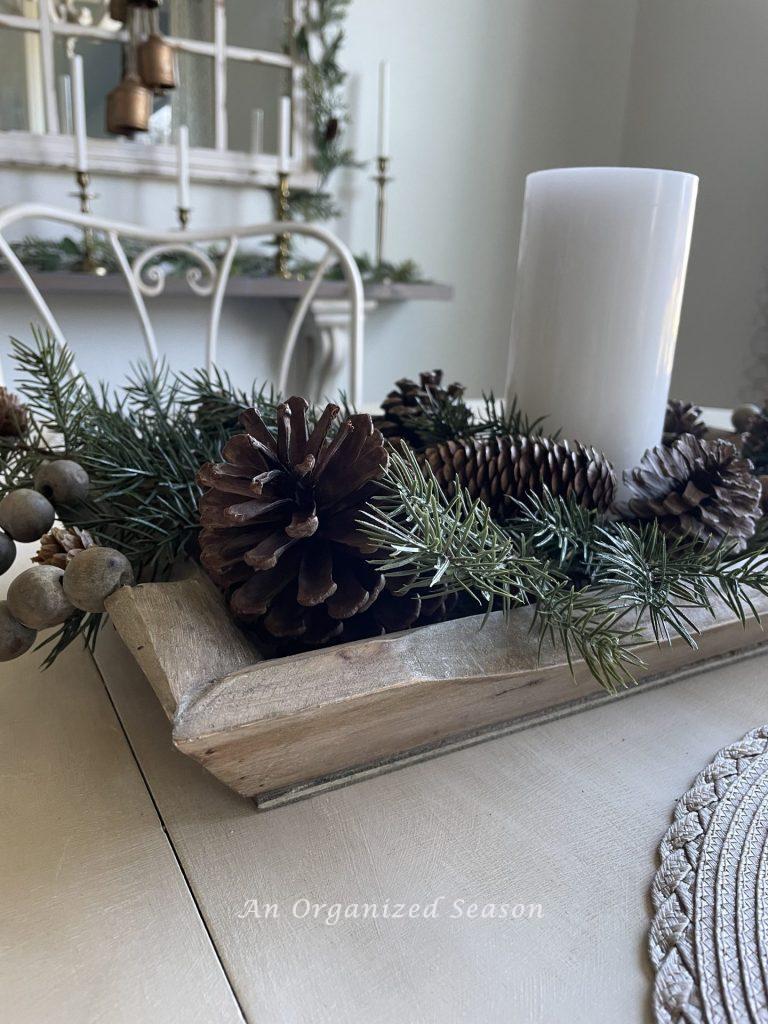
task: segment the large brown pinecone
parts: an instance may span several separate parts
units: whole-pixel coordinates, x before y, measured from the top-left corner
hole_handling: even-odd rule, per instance
[[[27,409],[15,394],[0,386],[0,438],[17,438],[23,436],[27,429],[29,419]]]
[[[579,504],[588,509],[607,510],[613,502],[615,475],[610,463],[602,453],[577,442],[555,441],[549,438],[504,436],[485,439],[454,440],[437,444],[427,449],[423,455],[444,490],[451,494],[453,481],[457,480],[466,487],[472,499],[482,499],[496,516],[514,514],[513,500],[523,501],[529,492],[541,496],[546,489],[556,496],[575,497]]]
[[[697,539],[714,548],[726,535],[740,551],[754,533],[760,513],[761,484],[752,474],[752,464],[741,457],[733,444],[722,440],[705,441],[686,434],[668,447],[660,446],[646,452],[639,466],[624,476],[632,496],[628,503],[629,513],[641,519],[656,519],[664,531],[670,535]]]
[[[746,429],[741,435],[742,455],[751,460],[757,473],[763,474],[768,472],[768,410],[763,410],[748,418]]]
[[[54,526],[49,533],[45,534],[41,539],[39,548],[32,560],[37,563],[51,565],[65,569],[69,561],[79,552],[95,545],[95,540],[89,532],[76,527],[67,528]]]
[[[374,425],[389,442],[404,440],[413,448],[424,447],[425,435],[429,428],[429,410],[437,404],[448,403],[463,404],[464,386],[458,383],[451,384],[446,388],[442,387],[443,370],[437,369],[419,374],[419,383],[405,377],[395,383],[395,387],[381,403],[382,414],[373,418]]]
[[[276,437],[254,409],[244,412],[240,419],[247,432],[233,436],[223,448],[224,463],[203,465],[198,475],[199,484],[208,489],[200,501],[201,532],[200,537],[201,562],[216,583],[227,593],[233,615],[284,646],[323,644],[327,642],[402,629],[441,616],[447,604],[442,599],[397,596],[386,590],[384,576],[365,558],[376,550],[356,526],[363,508],[380,487],[379,482],[388,460],[381,433],[373,428],[370,415],[353,415],[343,423],[331,441],[327,433],[341,410],[329,403],[310,434],[307,421],[307,402],[295,396],[278,407]]]
[[[698,438],[703,438],[707,431],[706,424],[699,418],[701,414],[701,408],[692,403],[669,399],[665,415],[662,440],[665,445],[669,445],[685,434],[691,434]]]

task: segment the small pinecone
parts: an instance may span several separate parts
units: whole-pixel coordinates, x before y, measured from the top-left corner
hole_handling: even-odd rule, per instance
[[[764,409],[748,419],[746,429],[741,435],[742,456],[751,460],[758,474],[765,474],[768,470],[768,410]]]
[[[668,447],[659,446],[645,453],[640,465],[624,476],[632,496],[628,504],[630,513],[640,519],[657,519],[663,531],[673,536],[693,538],[714,548],[726,535],[740,551],[754,533],[760,513],[761,485],[752,474],[752,464],[741,457],[733,444],[723,440],[704,441],[687,434]]]
[[[703,438],[707,430],[706,424],[699,418],[701,414],[701,408],[693,404],[675,400],[669,400],[666,408],[662,440],[663,444],[670,445],[682,435],[691,434],[698,438]]]
[[[364,557],[376,551],[356,524],[368,500],[377,493],[388,458],[381,433],[373,428],[370,415],[354,415],[345,421],[331,441],[326,437],[340,410],[329,403],[311,433],[307,421],[307,402],[295,396],[278,407],[276,437],[254,409],[244,412],[240,420],[247,432],[233,436],[223,448],[224,463],[203,465],[197,479],[207,490],[200,502],[201,531],[200,536],[201,562],[214,581],[226,592],[233,615],[276,645],[316,646],[338,640],[408,628],[424,615],[440,611],[416,595],[400,598],[386,590],[384,576]]]
[[[418,383],[407,378],[397,381],[395,390],[391,391],[381,404],[383,415],[373,417],[374,425],[388,441],[404,440],[413,448],[423,447],[423,429],[427,424],[428,417],[425,410],[435,401],[460,400],[464,393],[464,388],[461,384],[453,383],[446,388],[442,387],[443,370],[436,370],[420,373]]]
[[[557,441],[543,437],[522,437],[504,436],[483,440],[479,439],[457,440],[439,443],[427,449],[423,455],[445,492],[451,495],[453,481],[457,480],[466,487],[472,499],[480,499],[486,503],[495,517],[514,512],[511,499],[521,501],[531,492],[541,496],[546,489],[556,496],[569,497],[574,496],[583,508],[605,511],[612,505],[615,483],[615,475],[610,463],[602,453],[577,442]]]
[[[43,536],[40,541],[40,546],[32,561],[37,563],[51,565],[64,569],[69,561],[79,552],[95,545],[95,540],[88,531],[77,528],[53,527],[51,531]]]
[[[15,394],[0,386],[0,438],[17,438],[23,436],[28,427],[28,413],[26,408]]]

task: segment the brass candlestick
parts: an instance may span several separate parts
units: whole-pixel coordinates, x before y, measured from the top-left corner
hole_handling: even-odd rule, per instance
[[[289,206],[289,173],[280,171],[278,175],[278,183],[275,193],[276,218],[280,223],[288,220]],[[283,233],[277,236],[275,240],[277,247],[275,262],[275,271],[277,276],[283,279],[290,279],[291,275],[288,265],[290,254],[290,243],[288,234]]]
[[[102,276],[106,275],[107,269],[95,259],[94,235],[92,228],[86,226],[83,230],[83,257],[73,268],[79,272]],[[78,191],[72,194],[79,199],[81,213],[87,215],[91,213],[91,200],[96,196],[89,191],[90,185],[90,176],[88,172],[77,170],[76,177]]]
[[[177,215],[180,228],[183,231],[187,229],[191,214],[191,208],[189,207],[177,206]]]
[[[376,266],[381,267],[383,260],[383,253],[386,222],[386,185],[394,179],[388,175],[389,157],[379,156],[377,160],[378,173],[371,178],[377,183],[377,207],[375,252]]]

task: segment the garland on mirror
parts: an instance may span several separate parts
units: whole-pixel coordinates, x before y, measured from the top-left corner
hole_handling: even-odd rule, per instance
[[[313,152],[312,163],[320,178],[315,190],[292,189],[288,201],[292,218],[300,218],[307,221],[328,220],[339,215],[340,211],[327,188],[330,177],[338,168],[365,166],[355,159],[353,150],[345,144],[345,134],[349,121],[348,109],[343,97],[343,86],[348,76],[338,61],[344,38],[343,24],[352,0],[305,0],[302,6],[302,23],[296,32],[292,29],[285,48],[300,61],[304,69],[302,79],[310,123]]]
[[[315,409],[296,396],[287,400],[263,387],[238,388],[226,375],[137,369],[120,392],[86,383],[48,335],[36,333],[31,344],[12,342],[20,397],[0,393],[0,423],[6,423],[0,545],[5,570],[13,559],[13,540],[41,540],[36,564],[9,598],[0,628],[0,654],[11,657],[34,642],[33,630],[54,624],[60,629],[45,640],[48,663],[76,637],[94,642],[108,591],[130,579],[167,579],[177,558],[197,558],[226,595],[234,616],[267,656],[413,627],[486,609],[532,604],[541,641],[561,643],[570,661],[578,656],[609,691],[629,682],[640,657],[634,647],[645,622],[659,644],[676,635],[695,645],[690,609],[714,612],[719,598],[744,620],[752,613],[750,590],[768,594],[768,530],[759,515],[760,486],[748,461],[728,441],[685,433],[650,452],[628,480],[634,494],[626,507],[616,507],[613,470],[600,451],[543,432],[543,424],[487,395],[479,409],[468,406],[460,384],[444,385],[440,370],[396,382],[376,418],[356,413],[342,402]],[[697,423],[686,408],[682,423]]]

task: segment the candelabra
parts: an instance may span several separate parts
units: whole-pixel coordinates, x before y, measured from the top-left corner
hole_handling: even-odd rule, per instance
[[[378,173],[371,178],[377,183],[377,207],[376,230],[376,241],[375,248],[376,266],[381,267],[383,260],[383,253],[386,222],[386,185],[393,180],[388,174],[389,162],[389,157],[379,156],[377,160]]]
[[[289,214],[289,198],[290,194],[289,183],[289,176],[288,172],[278,171],[278,183],[275,193],[276,218],[279,223],[288,220]],[[291,275],[288,264],[290,253],[290,247],[289,236],[284,233],[277,236],[275,240],[277,247],[275,262],[275,271],[277,276],[283,279],[289,279]]]
[[[96,260],[95,253],[94,236],[92,228],[86,226],[83,230],[83,257],[76,265],[74,269],[80,272],[93,274],[97,276],[104,276],[107,272],[106,268]],[[86,171],[77,170],[76,175],[76,180],[78,191],[71,194],[80,201],[80,213],[87,215],[91,213],[91,200],[96,197],[90,190],[90,174]]]
[[[177,211],[177,216],[180,228],[183,231],[187,229],[191,214],[191,207],[178,205],[176,209]]]

